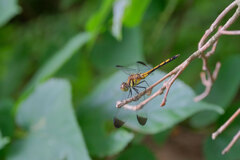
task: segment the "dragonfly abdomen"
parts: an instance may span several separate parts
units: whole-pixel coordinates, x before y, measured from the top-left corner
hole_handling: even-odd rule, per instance
[[[154,71],[162,66],[163,66],[168,63],[175,59],[179,56],[179,55],[180,54],[176,55],[164,61],[150,70],[146,72],[141,74],[143,78],[144,77],[145,78]]]

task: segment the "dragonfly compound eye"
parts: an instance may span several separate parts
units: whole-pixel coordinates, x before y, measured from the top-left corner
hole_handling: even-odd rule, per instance
[[[123,91],[128,91],[128,87],[129,88],[127,84],[128,83],[123,82],[121,85],[120,89]]]

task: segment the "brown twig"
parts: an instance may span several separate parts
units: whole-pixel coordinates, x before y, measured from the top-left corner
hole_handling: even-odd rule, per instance
[[[157,96],[163,94],[166,88],[167,90],[161,104],[161,106],[165,105],[167,98],[168,93],[172,85],[178,77],[193,60],[199,57],[202,58],[203,62],[203,69],[206,73],[202,73],[201,72],[201,77],[204,85],[206,86],[206,89],[202,96],[195,99],[200,100],[208,95],[211,89],[211,87],[213,83],[216,79],[220,68],[220,63],[218,62],[214,71],[212,75],[210,71],[208,68],[207,64],[207,60],[215,51],[219,37],[225,32],[222,31],[226,31],[234,22],[240,15],[240,0],[236,0],[230,4],[217,18],[211,26],[205,33],[201,39],[198,46],[199,47],[197,51],[196,51],[183,62],[178,66],[154,84],[149,87],[144,91],[133,97],[122,101],[117,101],[116,106],[117,108],[124,107],[125,109],[134,110],[138,110],[145,106],[147,103]],[[142,96],[151,91],[156,86],[160,83],[167,79],[168,78],[169,78],[163,85],[159,90],[154,93],[149,97],[145,100],[139,103],[138,105],[134,106],[129,105],[128,103],[139,100]],[[236,11],[235,12],[222,27],[219,27],[218,31],[211,37],[209,39],[206,43],[204,43],[208,37],[217,27],[220,22],[227,13],[235,7],[237,7]],[[205,51],[212,46],[212,49],[206,54],[204,54],[204,50]],[[205,77],[207,72],[207,76],[208,78]]]
[[[210,71],[206,66],[207,70],[206,68],[207,71],[206,71],[208,75],[209,78],[207,80],[206,75],[206,73],[205,72],[201,72],[200,76],[203,84],[205,87],[205,91],[201,94],[195,97],[194,100],[195,101],[199,101],[205,98],[206,97],[207,97],[211,90],[212,86],[218,75],[221,65],[221,64],[222,63],[218,62],[217,61],[215,69],[212,75],[211,75]]]
[[[209,57],[215,52],[218,41],[216,41],[213,45],[212,49],[208,52],[207,52],[205,56],[206,56],[207,59]]]
[[[168,81],[170,82],[166,84],[166,89],[167,89],[164,97],[162,101],[161,106],[164,106],[166,103],[167,96],[170,89],[173,83],[181,73],[183,70],[184,69],[180,70],[176,73],[178,74],[173,75],[173,78],[172,76],[171,81]]]
[[[214,54],[218,40],[216,40],[211,50],[205,54],[202,52],[200,56],[202,58],[203,64],[203,71],[205,71],[200,74],[202,81],[203,85],[205,85],[205,91],[201,94],[194,98],[195,101],[199,101],[205,98],[210,92],[213,84],[216,79],[221,66],[220,62],[217,62],[217,63],[214,71],[212,75],[211,72],[207,65],[207,61],[210,56]],[[198,45],[198,49],[200,49],[203,45],[205,41],[208,37],[217,27],[217,26],[226,14],[236,6],[238,5],[237,11],[235,12],[237,17],[239,16],[239,7],[239,0],[232,2],[218,17],[208,30],[206,31],[204,35],[201,39]],[[225,30],[236,20],[232,18],[235,16],[232,16],[222,28],[220,25],[217,33],[219,33],[219,36],[224,34],[229,33],[228,35],[233,35],[233,34],[234,33],[237,33],[235,35],[239,35],[237,34],[239,31],[230,32]],[[207,78],[205,73],[205,72],[207,73]]]

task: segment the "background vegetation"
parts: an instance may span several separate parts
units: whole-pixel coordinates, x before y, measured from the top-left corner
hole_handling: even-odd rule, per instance
[[[214,68],[216,62],[220,61],[222,65],[218,78],[214,85],[210,95],[204,101],[196,103],[192,101],[195,95],[202,92],[203,88],[199,76],[202,63],[200,59],[193,62],[183,73],[171,89],[167,104],[164,108],[159,108],[162,96],[144,109],[148,111],[149,120],[144,127],[138,125],[133,112],[125,127],[120,129],[113,128],[112,119],[116,112],[115,102],[120,99],[122,93],[119,88],[122,81],[126,80],[127,76],[116,70],[115,64],[130,65],[139,60],[145,61],[153,66],[176,54],[182,54],[179,58],[161,69],[166,72],[170,71],[184,60],[196,50],[198,42],[206,30],[224,8],[233,1],[204,0],[133,0],[1,0],[0,2],[0,159],[21,160],[32,159],[58,160],[95,159],[196,159],[204,159],[213,160],[218,159],[237,160],[240,156],[239,147],[240,141],[223,157],[220,152],[230,141],[233,136],[239,129],[240,117],[220,136],[214,142],[209,137],[240,105],[240,94],[239,90],[240,78],[239,70],[240,66],[240,36],[224,36],[220,39],[214,56],[210,58],[210,67]],[[165,72],[159,71],[149,78],[151,83],[163,76]],[[240,25],[238,20],[231,29],[239,29]]]

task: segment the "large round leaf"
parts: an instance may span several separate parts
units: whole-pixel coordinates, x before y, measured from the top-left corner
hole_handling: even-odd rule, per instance
[[[118,153],[124,149],[132,139],[133,138],[133,134],[128,132],[123,129],[116,130],[112,130],[113,126],[112,125],[112,120],[106,110],[105,106],[99,103],[99,106],[87,101],[91,99],[89,99],[84,102],[78,107],[78,114],[79,122],[82,127],[83,134],[86,139],[86,143],[88,148],[91,155],[101,157],[113,155]],[[92,99],[92,103],[95,100],[93,99]]]
[[[118,72],[99,84],[95,91],[84,100],[78,108],[79,121],[83,129],[83,132],[86,138],[86,142],[91,154],[103,156],[119,152],[122,147],[126,146],[131,139],[131,135],[122,129],[114,130],[112,121],[117,109],[115,107],[116,101],[121,99],[123,92],[119,89],[121,82],[126,80],[127,76],[121,72]],[[146,106],[145,110],[148,111],[148,123],[143,127],[138,124],[134,113],[130,115],[126,124],[127,127],[136,131],[147,133],[156,133],[167,129],[189,117],[198,111],[207,110],[212,110],[222,112],[222,111],[218,106],[202,102],[196,103],[193,102],[194,94],[193,90],[178,79],[173,85],[169,94],[167,104],[164,108],[160,107],[162,97],[157,97]],[[150,82],[156,81],[164,75],[164,73],[159,71],[149,78]],[[119,148],[110,148],[114,146]],[[152,90],[156,92],[156,89]]]
[[[27,135],[23,138],[13,143],[11,147],[11,151],[8,156],[8,159],[13,160],[26,160],[24,159],[38,160],[69,159],[67,160],[86,159],[90,159],[88,155],[82,135],[78,125],[74,116],[73,108],[71,102],[71,88],[68,82],[64,80],[52,79],[54,80],[50,80],[36,88],[36,89],[25,101],[20,104],[17,116],[17,124],[21,127],[27,131]]]

